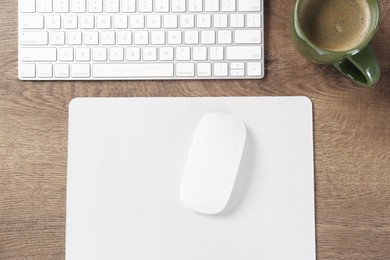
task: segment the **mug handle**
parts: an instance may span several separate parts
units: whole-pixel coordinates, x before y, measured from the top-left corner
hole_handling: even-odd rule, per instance
[[[370,45],[368,45],[358,52],[352,55],[348,56],[342,60],[336,62],[334,65],[341,73],[351,79],[358,84],[363,87],[370,87],[376,84],[380,78],[381,72],[375,56],[372,49]]]

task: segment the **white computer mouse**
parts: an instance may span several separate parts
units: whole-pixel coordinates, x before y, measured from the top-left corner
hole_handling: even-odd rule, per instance
[[[193,140],[185,167],[184,173],[181,186],[181,198],[184,204],[190,209],[197,212],[207,214],[216,214],[222,211],[226,207],[233,189],[240,163],[245,143],[246,135],[246,129],[244,123],[236,117],[231,115],[220,113],[211,113],[203,117],[198,126]]]

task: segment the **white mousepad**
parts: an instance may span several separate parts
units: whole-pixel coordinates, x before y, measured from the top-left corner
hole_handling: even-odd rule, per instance
[[[309,99],[302,97],[208,97],[204,98],[77,98],[70,103],[69,112],[66,249],[66,260],[123,260],[257,260],[283,259],[315,260],[315,221],[313,153],[312,105]],[[225,210],[218,215],[204,215],[189,210],[180,199],[180,186],[187,157],[197,125],[203,116],[214,111],[234,115],[243,121],[247,130],[247,138],[241,163],[231,198]]]

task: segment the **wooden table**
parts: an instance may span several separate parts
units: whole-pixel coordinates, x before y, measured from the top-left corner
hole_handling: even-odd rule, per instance
[[[314,102],[315,174],[316,202],[317,254],[319,259],[390,259],[390,18],[390,1],[380,0],[382,15],[381,25],[372,43],[382,71],[382,79],[376,87],[371,89],[362,89],[340,75],[333,67],[314,65],[305,60],[294,48],[289,31],[294,0],[272,0],[265,3],[265,14],[266,77],[262,80],[162,81],[44,82],[22,82],[17,79],[17,0],[0,0],[1,11],[0,28],[0,259],[63,259],[65,250],[66,176],[67,150],[67,126],[68,104],[72,98],[83,96],[103,97],[164,96],[273,96],[306,95]]]

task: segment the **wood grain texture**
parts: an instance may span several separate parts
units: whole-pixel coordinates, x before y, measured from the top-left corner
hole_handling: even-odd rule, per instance
[[[165,81],[113,81],[91,82],[22,82],[17,79],[17,0],[0,0],[0,199],[0,259],[64,259],[65,243],[66,166],[67,158],[67,110],[69,101],[74,97],[89,96],[97,97],[120,96],[274,96],[306,95],[314,102],[315,169],[317,248],[318,259],[390,259],[390,58],[390,1],[380,0],[382,15],[380,28],[372,43],[382,71],[382,79],[376,87],[371,89],[361,89],[342,76],[333,67],[315,65],[308,62],[294,49],[290,34],[290,23],[294,0],[274,0],[265,2],[265,16],[266,76],[263,80]]]

